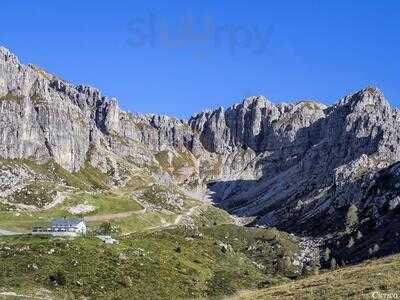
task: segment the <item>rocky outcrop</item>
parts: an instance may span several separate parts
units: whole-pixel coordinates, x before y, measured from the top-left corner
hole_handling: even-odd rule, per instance
[[[327,236],[325,242],[324,251],[329,254],[324,259],[323,264],[329,268],[331,258],[334,258],[341,263],[355,262],[359,262],[372,257],[376,257],[394,254],[400,252],[400,221],[399,217],[400,207],[400,166],[398,162],[375,173],[370,173],[366,174],[351,184],[344,190],[341,199],[341,209],[336,211],[337,219],[341,221],[342,225],[341,229]],[[350,201],[342,201],[352,195],[356,197]]]
[[[221,153],[238,148],[252,148],[256,153],[275,150],[277,146],[284,146],[284,143],[293,141],[297,131],[308,126],[324,115],[323,109],[326,107],[321,104],[309,101],[301,102],[294,104],[274,105],[263,97],[248,97],[240,104],[234,105],[225,111],[221,108],[212,112],[203,112],[191,118],[189,122],[193,130],[200,133],[200,139],[206,150],[213,152]]]
[[[274,141],[264,139],[263,145],[275,145],[267,149],[255,149],[264,153],[259,163],[263,169],[262,176],[251,184],[239,181],[217,183],[213,188],[223,198],[219,199],[223,206],[239,214],[255,214],[260,216],[259,222],[273,225],[293,223],[293,214],[297,215],[296,220],[303,220],[309,213],[306,206],[311,206],[314,213],[316,207],[325,206],[329,203],[326,192],[340,189],[343,184],[347,184],[352,176],[359,176],[367,172],[373,172],[399,159],[400,155],[397,145],[399,137],[399,114],[397,110],[390,108],[380,91],[374,88],[368,88],[357,93],[346,97],[336,105],[325,109],[318,109],[313,113],[311,118],[305,114],[300,114],[296,120],[292,112],[288,120],[286,114],[274,124],[268,136]],[[281,131],[282,127],[289,127],[290,131]],[[234,190],[234,193],[225,193],[226,189]],[[308,123],[301,119],[307,118]]]
[[[60,93],[52,87],[54,80],[52,76],[38,68],[33,66],[25,66],[20,64],[15,56],[5,49],[1,47],[0,55],[0,155],[4,158],[31,158],[41,162],[52,159],[67,169],[72,171],[77,170],[83,165],[89,145],[90,124],[80,108],[71,101],[67,94]]]

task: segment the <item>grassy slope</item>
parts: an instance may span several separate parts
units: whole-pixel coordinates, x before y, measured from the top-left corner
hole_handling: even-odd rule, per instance
[[[0,228],[5,228],[10,230],[14,230],[18,232],[22,232],[31,230],[32,226],[39,225],[46,223],[53,218],[65,216],[66,217],[82,217],[83,215],[71,215],[67,210],[68,207],[72,207],[78,204],[85,203],[96,207],[95,211],[85,214],[84,215],[104,214],[124,212],[129,211],[137,211],[143,208],[133,199],[126,195],[118,195],[108,192],[93,194],[82,192],[72,194],[60,205],[48,210],[35,212],[22,212],[18,213],[5,211],[0,211]]]
[[[26,295],[42,289],[49,289],[57,298],[68,296],[72,297],[85,296],[103,297],[119,299],[172,299],[201,296],[231,294],[243,289],[249,289],[268,286],[289,280],[285,275],[287,270],[274,262],[280,258],[282,251],[287,251],[288,256],[296,248],[295,241],[288,235],[271,230],[251,229],[229,225],[220,225],[211,227],[204,227],[199,232],[178,228],[153,232],[139,233],[121,237],[119,245],[107,246],[94,237],[78,238],[72,240],[25,236],[0,238],[0,286],[4,290]],[[269,253],[268,259],[265,263],[266,268],[261,268],[255,263],[256,257],[245,249],[262,237],[266,238],[262,244],[263,250]],[[220,243],[225,234],[235,234],[237,240],[230,250],[223,249]],[[63,279],[56,285],[51,278],[60,272]],[[282,250],[284,245],[291,245],[288,250]]]
[[[400,288],[400,255],[396,255],[380,259],[368,261],[358,265],[345,267],[334,271],[330,271],[286,284],[276,286],[260,291],[255,291],[243,292],[228,299],[237,300],[270,299],[372,299],[374,295],[395,293],[399,294]]]
[[[8,160],[7,162],[10,164],[24,164],[34,171],[39,174],[43,174],[49,178],[56,180],[57,182],[61,181],[67,185],[73,187],[83,190],[100,189],[107,188],[107,184],[110,179],[107,174],[103,174],[98,170],[93,167],[87,162],[83,168],[79,172],[71,173],[67,171],[55,163],[51,162],[44,164],[38,164],[29,160]]]
[[[36,174],[40,174],[42,180],[34,181],[20,192],[14,193],[13,197],[20,203],[31,204],[46,200],[46,204],[51,201],[50,193],[55,193],[55,190],[61,191],[67,196],[64,202],[52,209],[28,212],[15,212],[6,205],[0,203],[0,228],[18,232],[29,232],[33,226],[41,225],[56,217],[77,217],[112,214],[127,212],[139,212],[143,208],[140,202],[146,202],[159,206],[158,211],[147,211],[144,215],[134,214],[130,217],[116,222],[124,232],[132,232],[141,231],[159,226],[166,222],[174,222],[180,210],[166,202],[167,190],[161,186],[154,184],[154,179],[144,174],[133,174],[131,179],[124,188],[110,190],[108,184],[110,180],[107,174],[103,174],[88,164],[80,171],[76,173],[69,173],[56,164],[51,162],[46,164],[37,164],[28,160],[0,160],[0,166],[8,168],[28,168]],[[85,204],[97,207],[94,211],[80,215],[72,215],[66,210],[79,204]],[[183,202],[182,209],[187,209],[198,204],[196,201],[179,194]],[[40,183],[47,191],[47,200],[42,194],[37,192],[43,190],[35,187]],[[136,191],[141,193],[141,199],[137,199],[131,194]],[[96,226],[98,222],[92,222],[89,226]]]

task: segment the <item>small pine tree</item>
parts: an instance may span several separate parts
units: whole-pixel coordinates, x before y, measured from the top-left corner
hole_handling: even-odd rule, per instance
[[[374,247],[370,248],[369,249],[369,254],[371,255],[379,251],[380,248],[378,244],[374,244]]]
[[[349,248],[353,247],[354,243],[354,240],[352,236],[349,240],[348,245],[347,243],[347,248]]]
[[[358,209],[353,203],[349,208],[346,215],[346,224],[345,222],[346,228],[346,232],[350,233],[358,223],[359,219],[358,218]]]
[[[99,230],[100,233],[103,234],[111,234],[112,232],[112,227],[111,222],[107,221],[109,222],[104,222],[100,225]]]
[[[327,247],[324,252],[323,259],[324,257],[324,260],[328,262],[329,261],[331,252],[329,248]]]
[[[56,285],[63,286],[66,284],[66,278],[63,272],[59,270],[60,271],[58,271],[54,273],[49,275],[50,282]]]
[[[330,264],[330,266],[331,270],[335,270],[337,267],[336,259],[334,258],[332,258]]]

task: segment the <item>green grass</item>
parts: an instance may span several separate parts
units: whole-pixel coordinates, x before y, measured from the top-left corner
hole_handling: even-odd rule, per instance
[[[28,212],[18,212],[12,211],[12,206],[3,204],[0,207],[0,228],[20,232],[29,232],[32,227],[48,223],[51,219],[59,217],[78,217],[98,215],[107,215],[126,212],[139,211],[142,207],[137,200],[155,205],[160,208],[156,212],[147,211],[144,216],[134,214],[118,221],[124,233],[142,231],[147,228],[160,226],[164,222],[172,223],[176,218],[176,213],[198,204],[195,200],[191,199],[180,193],[156,184],[151,176],[143,174],[134,174],[126,187],[115,189],[109,189],[106,185],[109,176],[87,165],[79,173],[69,173],[56,164],[51,162],[44,164],[37,164],[28,160],[4,160],[0,162],[3,168],[28,168],[37,174],[41,174],[43,180],[32,182],[14,195],[17,203],[34,204],[40,208],[49,203],[56,190],[62,191],[66,197],[63,203],[51,209]],[[94,211],[79,215],[72,215],[66,210],[79,204],[87,204],[95,207]],[[183,204],[179,207],[168,203],[168,195],[173,195],[179,197]],[[141,193],[140,200],[131,196],[134,191]],[[95,222],[89,225],[99,225]],[[59,184],[65,183],[67,187]]]
[[[70,173],[58,166],[56,169],[56,174],[60,177],[65,181],[67,185],[75,187],[82,189],[105,189],[108,187],[108,183],[110,179],[108,175],[103,173],[89,164],[90,163],[85,163],[85,166],[75,173]]]
[[[233,220],[231,216],[225,211],[221,209],[219,209],[213,206],[207,206],[206,208],[202,209],[201,209],[200,213],[193,216],[193,220],[195,225],[201,227],[207,226],[207,227],[215,225],[226,224],[233,223]]]
[[[69,197],[64,205],[65,206],[72,206],[85,203],[96,207],[96,209],[90,213],[84,214],[87,215],[111,214],[132,211],[137,211],[142,209],[141,205],[137,202],[129,195],[124,194],[120,195],[112,192],[107,192],[92,194],[94,193],[79,192],[81,193],[76,193]]]
[[[163,186],[158,184],[150,184],[139,188],[140,191],[138,195],[141,201],[146,202],[155,206],[161,209],[165,209],[177,213],[183,209],[188,208],[194,205],[197,201],[189,198],[177,191]],[[177,198],[171,202],[168,198],[172,197]]]
[[[264,269],[257,266],[246,250],[253,242],[254,235],[251,229],[237,228],[233,225],[228,228],[217,226],[206,231],[201,236],[195,232],[181,228],[152,232],[138,233],[119,238],[119,245],[107,246],[95,238],[58,239],[42,237],[25,236],[0,238],[0,285],[4,290],[25,294],[29,294],[44,288],[49,290],[57,297],[84,297],[123,299],[172,299],[231,294],[243,289],[262,287],[289,281],[279,266]],[[232,251],[224,251],[220,244],[220,234],[227,229],[230,234],[238,234],[237,238],[241,241],[240,245],[234,245]],[[276,244],[265,241],[264,248],[277,248]],[[57,286],[51,281],[56,277],[60,281]],[[271,261],[280,258],[270,256]]]
[[[0,228],[12,230],[19,232],[29,232],[33,226],[41,225],[48,223],[51,219],[59,217],[82,217],[88,215],[94,215],[111,214],[132,211],[137,211],[142,209],[141,205],[128,195],[120,195],[109,192],[96,194],[92,194],[85,192],[78,192],[67,197],[63,203],[55,207],[45,211],[29,212],[18,212],[20,213],[0,209]],[[92,205],[96,208],[94,211],[80,215],[72,215],[66,210],[70,207],[75,206],[79,204],[85,204]]]
[[[12,204],[6,203],[4,203],[0,202],[0,212],[7,212],[11,211],[10,212],[15,210],[16,208],[16,206]]]
[[[299,269],[285,262],[285,257],[291,257],[300,251],[295,238],[287,234],[274,229],[269,229],[267,230],[255,228],[250,228],[238,226],[231,224],[224,224],[222,225],[207,227],[203,227],[201,230],[205,235],[210,236],[218,240],[231,245],[235,251],[243,251],[245,250],[248,256],[258,263],[264,265],[268,272],[273,273],[279,271],[286,276],[292,278],[298,277],[301,273]],[[281,259],[281,264],[277,266],[277,258]],[[247,248],[251,245],[250,249]]]
[[[118,219],[113,221],[113,225],[114,224],[120,227],[123,233],[127,233],[142,232],[146,231],[152,228],[160,228],[163,224],[162,220],[168,223],[173,223],[178,215],[167,211],[162,212],[158,211],[150,211],[142,215],[140,214],[134,214],[128,218]]]
[[[135,174],[133,175],[132,175],[125,188],[131,191],[135,191],[141,189],[147,185],[151,184],[152,182],[151,178],[142,174]]]
[[[86,162],[83,168],[82,168],[77,172],[70,172],[64,169],[60,166],[54,162],[50,162],[43,164],[38,164],[30,160],[8,160],[8,162],[18,166],[25,165],[35,172],[43,175],[52,180],[60,181],[69,186],[77,188],[82,190],[105,189],[109,187],[108,185],[110,178],[108,175],[103,173]]]
[[[0,285],[4,291],[11,291],[21,294],[34,296],[39,290],[48,289],[55,298],[74,298],[85,297],[115,299],[173,299],[203,297],[230,296],[223,299],[241,300],[266,299],[372,299],[374,292],[383,295],[398,293],[400,286],[400,256],[396,255],[359,264],[291,281],[279,263],[282,251],[289,255],[298,248],[290,236],[274,229],[255,229],[239,227],[232,225],[219,225],[204,228],[199,232],[181,229],[173,229],[154,232],[138,233],[119,238],[119,245],[107,246],[94,237],[70,239],[58,239],[43,237],[25,236],[0,238]],[[262,242],[264,251],[263,260],[259,261],[265,268],[259,268],[254,263],[254,253],[248,250],[250,246]],[[226,238],[232,248],[225,252],[218,244]],[[57,286],[54,282],[54,278],[60,282]]]
[[[62,183],[71,187],[83,190],[91,190],[108,189],[111,178],[108,174],[103,173],[86,162],[84,166],[77,172],[70,172],[64,169],[59,165],[52,161],[43,164],[39,164],[31,160],[25,159],[0,159],[0,166],[3,168],[20,168],[29,169],[35,173],[41,175],[49,181],[57,183]]]
[[[41,181],[37,180],[27,185],[21,189],[8,196],[7,198],[8,202],[34,206],[41,208],[51,203],[56,195],[57,189],[56,185],[50,182],[46,181]]]

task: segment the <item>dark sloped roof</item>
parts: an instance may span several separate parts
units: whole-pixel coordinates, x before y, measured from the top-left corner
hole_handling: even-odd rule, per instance
[[[54,219],[53,221],[52,219],[51,226],[54,227],[72,227],[76,226],[80,223],[83,222],[83,219]]]

